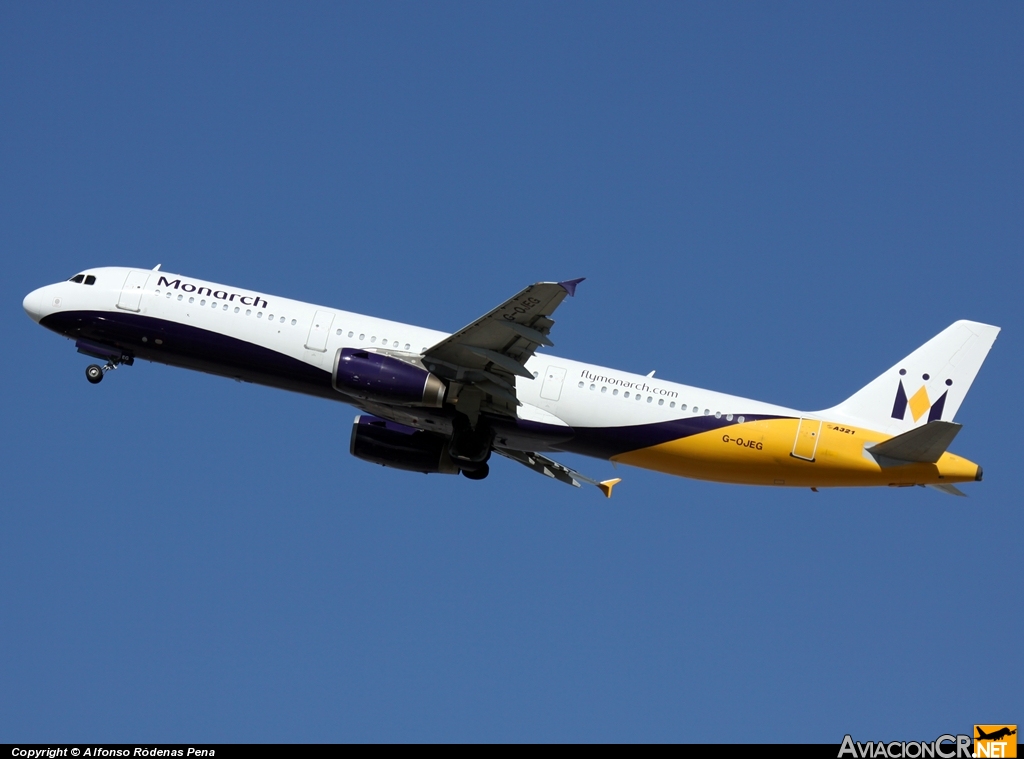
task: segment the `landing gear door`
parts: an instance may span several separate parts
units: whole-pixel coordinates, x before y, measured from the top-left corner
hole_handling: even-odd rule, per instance
[[[334,314],[330,312],[317,310],[315,314],[312,322],[307,340],[305,345],[306,349],[325,353],[328,336],[334,319]]]
[[[560,395],[564,379],[567,371],[563,368],[555,366],[549,366],[546,370],[540,393],[541,398],[553,401],[559,401]]]
[[[124,310],[135,312],[140,312],[141,299],[146,284],[151,273],[150,271],[136,271],[134,270],[129,272],[124,284],[117,303],[117,307]]]

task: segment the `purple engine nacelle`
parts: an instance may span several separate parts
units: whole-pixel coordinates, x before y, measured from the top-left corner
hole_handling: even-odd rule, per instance
[[[459,474],[459,468],[451,459],[448,453],[448,439],[441,435],[417,429],[369,415],[356,416],[351,435],[350,452],[356,457],[369,462],[403,470],[427,473]]]
[[[332,373],[332,383],[335,390],[352,396],[385,403],[436,408],[442,407],[446,388],[442,380],[425,369],[389,356],[353,348],[342,348],[337,352]]]

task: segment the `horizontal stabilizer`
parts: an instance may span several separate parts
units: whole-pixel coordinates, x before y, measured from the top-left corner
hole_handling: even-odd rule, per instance
[[[968,495],[954,485],[950,484],[942,484],[937,484],[929,485],[929,487],[954,496],[965,497]]]
[[[868,449],[873,457],[883,457],[903,462],[936,463],[952,442],[962,427],[960,424],[936,420],[889,439]]]

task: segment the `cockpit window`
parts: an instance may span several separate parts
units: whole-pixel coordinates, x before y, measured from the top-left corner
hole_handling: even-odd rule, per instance
[[[77,283],[82,283],[86,275],[82,274],[78,274],[70,279],[69,281]]]
[[[96,281],[96,277],[93,275],[86,275],[84,282],[85,285],[93,285]]]

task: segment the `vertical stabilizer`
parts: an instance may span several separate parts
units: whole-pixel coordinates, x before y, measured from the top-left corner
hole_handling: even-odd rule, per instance
[[[839,405],[821,412],[828,418],[840,419],[896,435],[932,421],[952,421],[996,338],[1001,328],[977,322],[962,320],[954,323]]]

